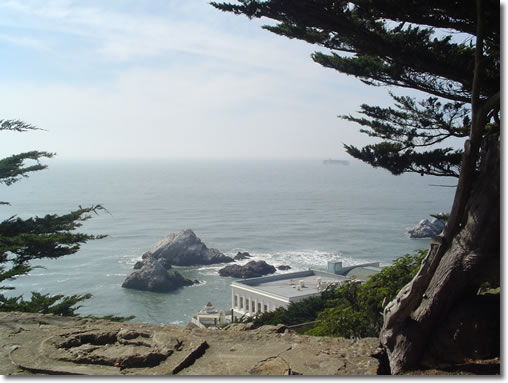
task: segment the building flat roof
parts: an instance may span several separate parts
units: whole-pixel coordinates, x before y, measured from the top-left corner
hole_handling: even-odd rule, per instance
[[[322,292],[328,284],[334,284],[348,280],[350,279],[344,276],[323,272],[312,270],[281,274],[264,277],[254,278],[236,281],[232,283],[232,286],[243,287],[274,296],[288,299],[289,301],[308,296],[316,295]],[[298,288],[300,281],[303,281],[303,288]],[[321,279],[321,288],[318,288],[318,279]]]

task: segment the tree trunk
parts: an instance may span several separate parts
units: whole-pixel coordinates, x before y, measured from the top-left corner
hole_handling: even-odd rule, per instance
[[[444,234],[432,240],[430,250],[419,271],[412,281],[401,290],[394,301],[390,302],[384,310],[384,324],[380,334],[380,339],[387,352],[392,375],[417,367],[424,356],[431,354],[430,348],[436,329],[454,309],[456,303],[474,296],[482,282],[500,283],[500,165],[499,134],[493,134],[483,140],[486,144],[483,153],[482,166],[477,175],[471,191],[467,193],[464,211],[454,228],[446,228]]]
[[[429,252],[413,280],[400,291],[396,298],[385,307],[383,328],[380,333],[380,340],[387,353],[392,374],[397,374],[422,364],[425,356],[439,360],[439,356],[456,361],[460,355],[450,356],[454,351],[438,338],[447,333],[439,326],[446,322],[446,329],[453,332],[451,345],[462,323],[471,322],[471,316],[465,308],[464,302],[478,301],[475,296],[481,284],[487,282],[498,285],[500,280],[500,143],[498,127],[491,127],[490,133],[484,134],[490,111],[497,110],[500,96],[498,92],[485,101],[480,101],[480,87],[482,74],[483,42],[483,19],[482,0],[476,0],[477,16],[475,64],[472,88],[472,125],[469,139],[466,143],[457,190],[448,222],[442,234],[432,240]],[[479,158],[482,167],[477,171],[476,166]],[[479,338],[479,342],[487,343],[490,339]],[[446,320],[448,316],[453,316],[455,323]],[[437,343],[441,349],[433,355]],[[499,337],[499,328],[498,333],[487,337]],[[489,315],[487,310],[479,314]],[[479,327],[474,322],[473,327]]]

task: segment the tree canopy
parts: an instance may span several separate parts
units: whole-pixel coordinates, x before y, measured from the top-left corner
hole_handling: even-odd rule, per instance
[[[362,132],[382,141],[362,148],[344,145],[349,154],[376,167],[382,167],[397,175],[406,172],[444,176],[459,176],[455,196],[446,226],[440,235],[432,239],[428,253],[415,276],[384,309],[380,340],[388,356],[391,372],[396,374],[415,367],[427,356],[431,361],[449,359],[454,349],[439,336],[472,319],[464,303],[477,298],[479,289],[485,282],[498,287],[500,282],[500,167],[501,127],[500,104],[500,3],[493,0],[410,0],[406,1],[388,0],[239,0],[235,3],[212,3],[217,9],[254,18],[269,18],[277,24],[264,26],[267,30],[286,37],[299,39],[320,46],[327,50],[314,53],[311,59],[324,66],[345,74],[355,76],[368,85],[406,88],[425,93],[426,99],[392,95],[396,107],[385,108],[366,105],[361,106],[360,116],[348,115],[341,118],[360,124]],[[462,355],[476,356],[475,351],[489,343],[481,335],[468,350],[461,350]],[[464,140],[464,150],[457,150],[447,144],[449,137]],[[444,331],[445,319],[452,315],[456,318]],[[498,329],[489,336],[499,338]]]
[[[25,219],[15,216],[7,217],[0,222],[0,283],[17,278],[30,272],[33,268],[31,261],[45,258],[54,259],[77,252],[83,244],[90,240],[101,239],[104,235],[93,235],[76,232],[83,222],[91,218],[93,214],[104,209],[101,205],[86,207],[80,207],[64,215],[48,214],[43,217],[33,217]],[[27,311],[58,314],[59,315],[74,315],[74,311],[80,308],[75,306],[78,302],[90,298],[90,294],[69,296],[57,295],[52,297],[38,293],[33,293],[30,301],[24,300],[22,296],[13,297],[9,298],[0,293],[0,311]],[[54,153],[31,151],[0,159],[0,183],[9,186],[27,177],[29,173],[46,169],[47,165],[41,163],[41,159],[54,157]],[[0,131],[6,131],[25,132],[39,129],[20,120],[0,120]],[[13,288],[0,285],[0,291]],[[10,204],[6,200],[0,204]]]
[[[362,105],[360,113],[364,117],[340,116],[362,126],[362,132],[383,141],[360,148],[345,144],[345,149],[351,155],[376,167],[382,167],[396,174],[411,172],[441,176],[459,176],[462,151],[442,144],[449,137],[466,138],[471,126],[470,110],[475,62],[476,20],[477,16],[475,1],[430,1],[414,0],[402,2],[395,0],[303,0],[297,2],[289,0],[239,0],[236,4],[211,2],[213,6],[221,10],[245,15],[251,18],[266,18],[274,20],[278,24],[263,26],[266,30],[290,38],[299,39],[326,49],[313,54],[312,59],[321,65],[358,78],[366,84],[402,87],[424,92],[432,97],[418,101],[410,97],[394,97],[396,108],[384,108]],[[483,0],[484,29],[482,33],[484,44],[482,62],[482,77],[479,87],[479,99],[483,104],[500,92],[500,34],[499,3],[493,0]],[[492,109],[490,118],[494,118],[499,111],[499,107]]]

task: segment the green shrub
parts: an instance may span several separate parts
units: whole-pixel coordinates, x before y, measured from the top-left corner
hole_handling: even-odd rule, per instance
[[[383,300],[387,302],[393,299],[403,286],[410,282],[418,270],[427,250],[417,250],[412,254],[407,254],[395,260],[392,265],[384,268],[381,272],[370,277],[365,283],[353,282],[348,282],[337,288],[333,287],[327,289],[319,296],[308,298],[298,302],[292,303],[286,308],[279,308],[271,312],[264,313],[252,319],[256,326],[281,324],[294,325],[314,321],[318,321],[314,327],[306,331],[305,334],[319,336],[362,337],[377,336],[383,322],[382,312]]]
[[[333,297],[333,290],[330,289],[323,292],[320,296],[310,297],[301,301],[292,303],[286,308],[280,307],[273,311],[260,314],[252,319],[255,325],[255,326],[284,324],[287,325],[294,325],[308,322],[316,320],[316,313],[326,308],[326,302]]]
[[[305,333],[309,335],[351,337],[374,337],[378,335],[383,323],[383,301],[388,302],[395,298],[400,289],[410,282],[418,270],[427,250],[417,250],[411,255],[407,254],[395,260],[392,266],[386,267],[379,273],[372,276],[363,284],[356,282],[349,282],[334,291],[334,298],[326,302],[328,307],[317,314],[318,325]]]
[[[80,307],[79,303],[93,296],[90,294],[66,296],[60,294],[56,295],[43,294],[36,292],[32,292],[30,300],[25,300],[23,296],[19,296],[8,298],[0,294],[0,312],[13,312],[15,311],[58,315],[59,316],[80,316],[76,312]],[[100,317],[89,315],[85,317],[97,320],[103,319],[118,322],[122,322],[134,319],[136,316],[122,316],[108,315]]]
[[[82,306],[75,306],[81,302],[91,297],[91,294],[66,296],[62,295],[57,295],[51,296],[48,294],[43,294],[33,291],[30,300],[24,300],[23,296],[19,296],[10,298],[0,295],[0,311],[9,312],[14,311],[38,313],[59,315],[60,316],[76,316],[78,315],[74,312]]]

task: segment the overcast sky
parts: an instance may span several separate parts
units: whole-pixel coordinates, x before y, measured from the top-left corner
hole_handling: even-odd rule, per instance
[[[388,89],[367,87],[358,80],[322,67],[311,60],[310,54],[320,48],[281,37],[259,28],[267,22],[220,12],[208,4],[208,0],[8,1],[0,1],[0,43],[2,55],[0,62],[0,119],[19,118],[47,131],[21,133],[1,132],[0,157],[33,149],[56,152],[60,158],[163,158],[182,157],[347,158],[341,143],[364,144],[367,139],[355,125],[339,119],[337,115],[357,112],[361,103],[389,105]]]

